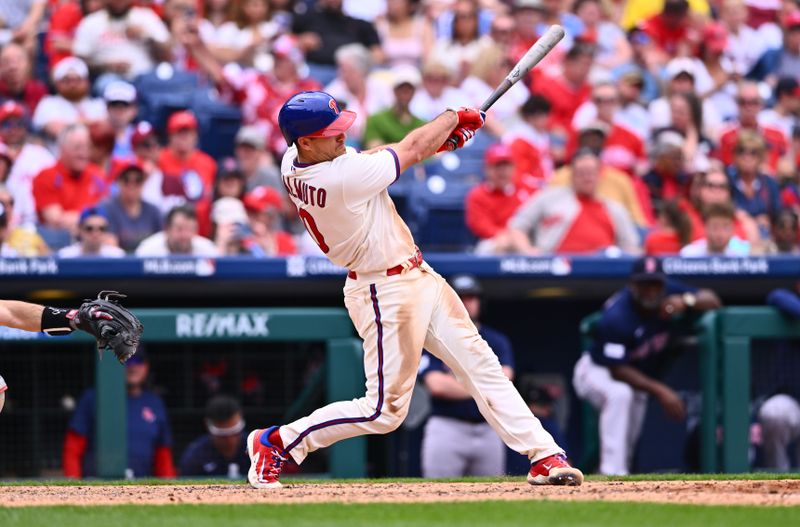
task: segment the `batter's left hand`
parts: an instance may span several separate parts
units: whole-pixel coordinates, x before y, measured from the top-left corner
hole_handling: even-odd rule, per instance
[[[468,128],[458,128],[453,131],[446,141],[441,146],[436,152],[450,151],[453,151],[464,146],[465,143],[475,136],[476,131]]]
[[[485,123],[486,114],[478,109],[465,107],[458,108],[447,108],[456,113],[458,118],[458,123],[455,128],[457,129],[464,128],[475,131],[481,128]]]

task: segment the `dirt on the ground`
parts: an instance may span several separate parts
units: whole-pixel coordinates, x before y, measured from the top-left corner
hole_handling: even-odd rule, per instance
[[[341,503],[379,503],[441,502],[500,500],[536,500],[625,501],[707,505],[739,505],[800,506],[800,480],[769,480],[765,481],[707,481],[587,482],[581,487],[533,487],[524,482],[466,483],[421,482],[417,483],[289,484],[280,489],[256,490],[246,485],[214,485],[30,486],[0,486],[0,506],[92,505],[145,504],[159,505],[178,504],[258,504],[274,503],[287,504],[330,502]]]

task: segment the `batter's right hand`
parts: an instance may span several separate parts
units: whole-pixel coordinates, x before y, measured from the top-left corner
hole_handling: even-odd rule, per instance
[[[455,128],[457,129],[464,128],[475,131],[484,126],[486,116],[485,112],[475,108],[461,107],[459,108],[447,108],[456,113],[458,118],[458,123]]]
[[[464,128],[456,128],[451,134],[445,142],[440,147],[437,151],[437,153],[447,151],[453,151],[464,146],[464,144],[472,138],[476,134],[475,130]]]

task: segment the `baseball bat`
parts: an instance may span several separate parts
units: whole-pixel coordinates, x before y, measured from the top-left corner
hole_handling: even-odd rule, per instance
[[[559,25],[552,25],[547,30],[528,50],[512,69],[501,83],[485,101],[481,105],[480,110],[485,112],[516,83],[521,79],[547,55],[559,42],[565,36],[565,31],[563,27]]]

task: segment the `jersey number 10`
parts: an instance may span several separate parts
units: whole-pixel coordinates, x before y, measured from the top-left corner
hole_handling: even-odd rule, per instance
[[[323,236],[320,232],[313,217],[311,215],[306,209],[298,208],[298,214],[304,223],[307,230],[324,254],[328,253],[330,249],[326,243]]]

